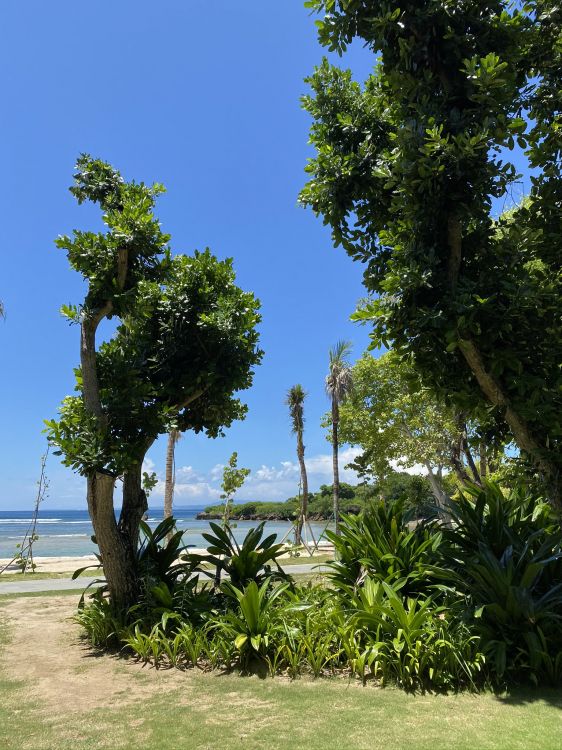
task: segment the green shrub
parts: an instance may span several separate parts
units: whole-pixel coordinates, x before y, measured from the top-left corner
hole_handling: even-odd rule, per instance
[[[240,547],[229,527],[224,528],[218,524],[210,522],[213,534],[204,533],[203,536],[209,544],[206,555],[189,555],[188,559],[194,570],[204,562],[212,564],[218,571],[218,581],[222,572],[228,575],[233,586],[239,588],[243,588],[252,581],[259,585],[268,578],[276,578],[280,580],[290,580],[276,560],[283,554],[283,544],[275,544],[277,537],[275,533],[263,538],[265,522],[260,523],[256,528],[249,530]],[[274,563],[275,569],[271,568]]]
[[[481,649],[487,654],[489,671],[495,681],[531,681],[536,683],[545,679],[560,685],[562,677],[562,533],[548,506],[538,498],[530,497],[522,488],[516,488],[505,498],[499,486],[489,483],[483,488],[470,487],[458,500],[453,510],[454,527],[445,532],[446,543],[442,549],[451,567],[451,583],[459,594],[465,596],[471,618],[471,627],[482,637]]]
[[[351,592],[364,581],[367,576],[401,589],[405,597],[428,591],[444,573],[437,568],[438,552],[443,537],[435,525],[420,524],[410,531],[405,521],[403,500],[389,505],[381,502],[357,516],[343,516],[340,535],[327,531],[326,535],[334,545],[337,561],[330,564],[331,571],[329,576],[334,586],[342,592]]]

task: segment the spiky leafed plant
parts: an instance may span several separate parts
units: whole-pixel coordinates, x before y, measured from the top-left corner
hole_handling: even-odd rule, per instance
[[[307,520],[308,500],[308,484],[306,466],[304,458],[305,447],[303,442],[304,422],[304,400],[307,395],[301,384],[296,384],[288,390],[285,403],[289,408],[292,431],[296,436],[297,440],[297,453],[300,469],[302,494],[298,520],[296,528],[295,539],[296,544],[300,546],[302,539],[302,529]]]
[[[175,429],[171,429],[168,434],[165,471],[164,513],[164,519],[172,517],[173,496],[175,481],[175,446],[181,436],[180,430]]]
[[[351,342],[341,340],[337,342],[334,348],[329,351],[329,371],[325,382],[326,392],[331,403],[333,462],[333,509],[335,528],[335,533],[339,535],[339,482],[338,449],[339,406],[346,398],[352,387],[352,370],[347,358],[351,351]]]

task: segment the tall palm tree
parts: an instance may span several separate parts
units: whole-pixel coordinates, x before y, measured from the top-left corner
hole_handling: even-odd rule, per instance
[[[347,341],[338,341],[329,354],[329,371],[325,381],[326,392],[331,402],[332,422],[333,470],[333,510],[336,534],[339,534],[339,481],[338,446],[339,406],[346,398],[352,387],[352,370],[347,358],[351,351],[351,343]]]
[[[181,435],[180,431],[176,429],[171,429],[168,435],[165,470],[164,514],[164,518],[168,518],[172,516],[173,497],[175,480],[175,446]]]
[[[304,459],[305,447],[303,443],[304,419],[304,401],[306,394],[301,384],[296,384],[288,390],[285,402],[289,409],[291,421],[292,433],[296,435],[297,441],[297,455],[300,467],[301,483],[302,492],[295,537],[295,544],[300,545],[302,541],[302,529],[307,520],[308,504],[308,484],[306,467]]]

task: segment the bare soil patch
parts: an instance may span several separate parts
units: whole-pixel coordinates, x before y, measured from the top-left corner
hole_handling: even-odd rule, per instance
[[[81,713],[96,708],[133,704],[158,691],[159,687],[169,690],[181,684],[183,690],[189,690],[185,674],[174,670],[157,670],[144,668],[137,662],[114,655],[94,651],[81,636],[80,626],[71,620],[77,606],[73,596],[50,596],[39,599],[18,597],[5,603],[1,609],[10,629],[10,640],[1,654],[2,669],[11,676],[25,682],[28,696],[37,700],[51,716],[61,713]]]

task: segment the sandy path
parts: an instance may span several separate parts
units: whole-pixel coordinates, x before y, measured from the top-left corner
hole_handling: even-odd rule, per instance
[[[51,717],[74,712],[81,713],[98,707],[133,704],[158,691],[158,687],[169,690],[181,684],[186,689],[186,675],[176,670],[159,671],[142,667],[137,662],[95,652],[80,638],[81,628],[71,620],[76,608],[77,599],[72,596],[52,596],[39,599],[19,597],[2,604],[1,612],[8,624],[10,638],[0,657],[0,664],[4,673],[26,682],[26,694],[37,702]]]

